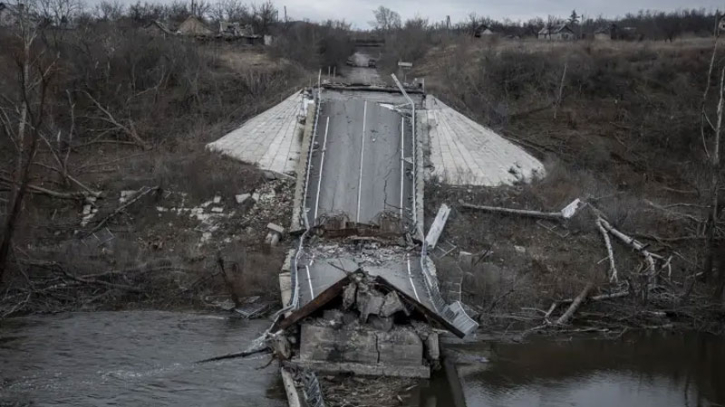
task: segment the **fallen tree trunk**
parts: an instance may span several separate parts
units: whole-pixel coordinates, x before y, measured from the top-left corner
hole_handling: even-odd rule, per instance
[[[475,205],[459,201],[459,203],[463,208],[472,209],[505,214],[525,216],[553,220],[563,220],[564,218],[561,212],[545,212],[526,210],[514,209],[498,207]]]
[[[111,219],[128,207],[139,200],[144,196],[160,188],[157,186],[154,187],[144,187],[139,190],[132,199],[127,202],[119,207],[112,213],[108,216],[99,222],[91,231],[87,233],[87,237],[99,230]]]
[[[654,274],[657,270],[656,267],[655,258],[660,258],[662,257],[648,251],[646,245],[612,227],[607,221],[600,217],[599,216],[598,223],[614,236],[621,240],[624,243],[641,253],[645,258],[648,264],[647,272]]]
[[[563,325],[567,324],[582,303],[586,298],[593,287],[594,286],[593,282],[589,282],[585,287],[575,299],[567,310],[556,322],[557,325]]]
[[[596,223],[602,235],[607,249],[611,272],[610,277],[610,282],[614,281],[618,281],[618,274],[615,263],[613,250],[609,236],[606,230],[602,224],[603,220],[601,217],[598,217]]]

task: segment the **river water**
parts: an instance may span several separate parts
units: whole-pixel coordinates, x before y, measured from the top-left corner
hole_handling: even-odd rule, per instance
[[[133,311],[84,313],[24,317],[0,322],[0,406],[147,406],[286,406],[284,391],[275,365],[260,369],[269,360],[267,355],[199,364],[194,361],[242,350],[269,325],[266,321],[231,320],[225,316],[182,313]],[[469,406],[653,406],[725,406],[725,340],[701,334],[678,335],[651,333],[624,336],[615,340],[588,339],[556,340],[536,340],[522,345],[492,342],[455,346],[455,351],[464,353],[466,362],[458,366],[462,387],[457,394],[442,373],[425,389],[418,400],[425,407],[449,407],[460,392]]]
[[[286,398],[278,370],[273,367],[257,370],[269,360],[267,355],[199,364],[194,361],[244,350],[248,344],[268,327],[267,321],[230,320],[225,316],[159,312],[97,312],[30,317],[1,322],[0,333],[0,405],[77,406],[255,406],[263,407],[286,406]]]

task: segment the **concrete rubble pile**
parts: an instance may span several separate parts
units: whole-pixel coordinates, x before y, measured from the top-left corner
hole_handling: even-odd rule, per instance
[[[364,272],[359,270],[350,276],[350,281],[342,291],[342,295],[314,313],[290,330],[289,341],[300,346],[292,360],[294,364],[320,372],[335,373],[354,371],[359,374],[425,378],[429,378],[431,368],[437,369],[440,365],[440,352],[437,334],[412,307],[403,300],[394,289],[380,284]]]

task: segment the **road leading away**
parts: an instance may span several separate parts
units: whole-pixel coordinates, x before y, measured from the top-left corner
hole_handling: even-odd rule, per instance
[[[390,104],[383,103],[368,94],[349,92],[343,97],[340,92],[333,90],[323,90],[317,129],[314,136],[312,160],[306,202],[308,221],[313,226],[320,217],[344,215],[351,221],[376,225],[380,214],[387,211],[406,219],[412,212],[413,183],[409,172],[412,153],[412,132],[410,119],[394,109]],[[331,96],[325,93],[338,93]]]

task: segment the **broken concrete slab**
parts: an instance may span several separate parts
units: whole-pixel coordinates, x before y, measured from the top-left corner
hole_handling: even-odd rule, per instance
[[[435,248],[444,228],[451,211],[450,207],[444,203],[439,209],[437,215],[426,236],[426,242],[428,245],[428,249],[431,250]]]
[[[380,316],[385,317],[389,317],[393,316],[397,312],[403,312],[407,315],[409,315],[409,310],[405,306],[395,291],[392,291],[385,295],[384,301],[381,307],[380,312]]]
[[[357,307],[360,312],[360,319],[361,323],[367,322],[368,316],[371,315],[379,315],[385,298],[383,294],[376,290],[366,286],[358,287],[357,296]]]
[[[440,349],[439,338],[438,334],[434,332],[428,335],[425,345],[426,355],[427,358],[434,366],[440,363],[440,358],[441,354]]]
[[[235,195],[235,199],[238,205],[239,204],[244,204],[251,196],[252,195],[248,193],[245,193],[241,194]]]
[[[350,309],[356,302],[356,298],[357,288],[356,284],[350,284],[346,286],[343,292],[343,309],[346,310]]]
[[[265,242],[273,246],[274,246],[280,241],[285,229],[282,227],[273,223],[269,223],[266,227],[271,231],[266,235]]]
[[[325,327],[308,324],[302,324],[301,330],[300,359],[305,360],[358,363],[374,365],[378,363],[378,340],[374,332],[362,330],[358,331],[339,330],[329,327]]]

